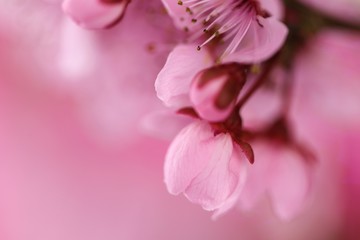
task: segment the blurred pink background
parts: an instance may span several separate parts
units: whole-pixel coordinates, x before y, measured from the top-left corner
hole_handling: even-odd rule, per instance
[[[130,5],[128,14],[135,14],[133,18],[125,18],[125,24],[110,31],[93,34],[84,33],[69,22],[54,5],[46,6],[47,10],[39,14],[33,9],[44,8],[45,3],[28,0],[18,9],[13,6],[20,1],[8,1],[0,13],[5,19],[0,25],[0,240],[168,240],[185,240],[239,240],[321,240],[360,239],[359,221],[360,217],[359,143],[360,139],[358,121],[358,84],[348,84],[342,96],[352,96],[355,101],[350,113],[341,108],[344,97],[328,108],[322,108],[323,101],[307,96],[321,96],[317,88],[311,93],[312,85],[305,83],[299,87],[294,113],[298,134],[316,147],[320,157],[311,194],[306,202],[304,211],[291,222],[283,222],[275,217],[267,196],[250,211],[233,210],[216,221],[211,221],[211,214],[192,204],[183,197],[174,197],[167,192],[163,180],[163,160],[169,141],[159,140],[145,134],[141,127],[141,119],[149,113],[163,108],[155,96],[153,85],[157,73],[164,63],[167,54],[174,45],[173,33],[167,28],[165,37],[159,34],[159,25],[148,27],[151,17],[137,20],[135,11],[142,10]],[[339,81],[343,72],[350,73],[347,81],[359,79],[357,51],[346,64],[328,62],[323,66],[316,65],[328,59],[328,49],[342,49],[341,46],[327,48],[321,37],[299,60],[299,71],[310,75],[298,75],[302,79],[317,79],[319,71],[307,71],[308,66],[322,70],[338,66]],[[99,48],[97,52],[86,55],[84,65],[68,76],[58,62],[56,50],[65,43],[58,37],[66,31],[73,31]],[[151,42],[162,42],[153,55],[144,54],[144,50],[149,44],[143,40],[144,31],[151,36]],[[70,47],[69,55],[86,52],[87,46],[81,42]],[[94,72],[87,72],[88,63],[94,60],[98,61]],[[319,90],[328,82],[319,82]],[[350,41],[359,44],[357,36]],[[339,85],[334,84],[331,90],[337,90]],[[131,67],[118,68],[126,63]],[[161,20],[166,26],[170,20]],[[343,59],[340,52],[337,59]],[[338,110],[340,114],[330,115]],[[130,30],[135,32],[129,37]],[[68,60],[69,56],[60,56]],[[305,105],[302,99],[308,99]],[[42,30],[46,33],[43,39]],[[26,14],[33,16],[28,19]]]

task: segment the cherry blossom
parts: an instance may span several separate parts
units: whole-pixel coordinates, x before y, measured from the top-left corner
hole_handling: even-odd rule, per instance
[[[170,193],[175,194],[184,193],[187,198],[191,201],[200,204],[205,210],[218,210],[221,212],[233,205],[244,183],[246,175],[246,158],[240,147],[234,143],[230,135],[226,133],[220,133],[214,136],[214,131],[211,126],[204,122],[194,122],[183,129],[175,138],[169,148],[165,160],[165,182]]]
[[[231,63],[219,65],[214,65],[214,60],[209,52],[205,50],[200,52],[193,51],[194,45],[178,45],[170,54],[163,68],[158,75],[155,85],[158,97],[168,106],[174,108],[188,107],[190,106],[194,107],[197,113],[204,119],[215,122],[225,120],[234,109],[238,99],[238,96],[247,79],[248,66],[236,63]]]
[[[277,52],[284,42],[287,34],[287,29],[284,24],[279,21],[281,17],[281,4],[278,0],[266,1],[259,1],[245,0],[235,1],[229,0],[219,1],[215,0],[205,1],[183,1],[163,0],[164,4],[173,18],[177,26],[190,32],[190,40],[195,41],[199,39],[204,39],[197,47],[198,50],[208,45],[212,48],[217,60],[223,62],[229,62],[233,61],[242,62],[258,62],[267,59]]]

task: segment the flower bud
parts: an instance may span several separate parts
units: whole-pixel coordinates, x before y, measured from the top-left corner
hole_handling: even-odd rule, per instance
[[[246,81],[247,71],[247,66],[236,63],[230,63],[216,66],[203,70],[196,75],[192,83],[190,90],[190,97],[195,109],[201,118],[209,121],[216,122],[225,120],[233,110],[236,104],[239,93]]]
[[[63,11],[73,19],[76,23],[82,27],[90,29],[97,29],[108,28],[113,26],[120,21],[124,14],[127,6],[130,0],[64,0],[62,5]]]

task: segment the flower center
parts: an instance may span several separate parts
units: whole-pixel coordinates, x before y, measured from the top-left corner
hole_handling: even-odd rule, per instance
[[[190,18],[193,24],[201,24],[199,28],[204,30],[202,31],[195,31],[191,37],[191,41],[205,36],[205,40],[198,46],[198,50],[216,39],[220,41],[215,42],[227,43],[222,51],[220,58],[233,53],[237,48],[247,32],[252,22],[255,21],[261,26],[261,25],[257,18],[259,16],[265,18],[270,16],[267,12],[262,9],[259,2],[256,0],[185,0],[177,2],[179,5],[184,6],[186,11]]]

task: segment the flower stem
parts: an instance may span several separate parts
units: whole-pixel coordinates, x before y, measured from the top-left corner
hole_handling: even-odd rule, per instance
[[[239,110],[250,98],[256,91],[256,90],[264,84],[268,78],[269,75],[277,62],[277,61],[279,58],[280,54],[278,53],[267,62],[263,70],[258,77],[253,85],[248,91],[240,100],[237,104],[236,107],[237,110]]]

